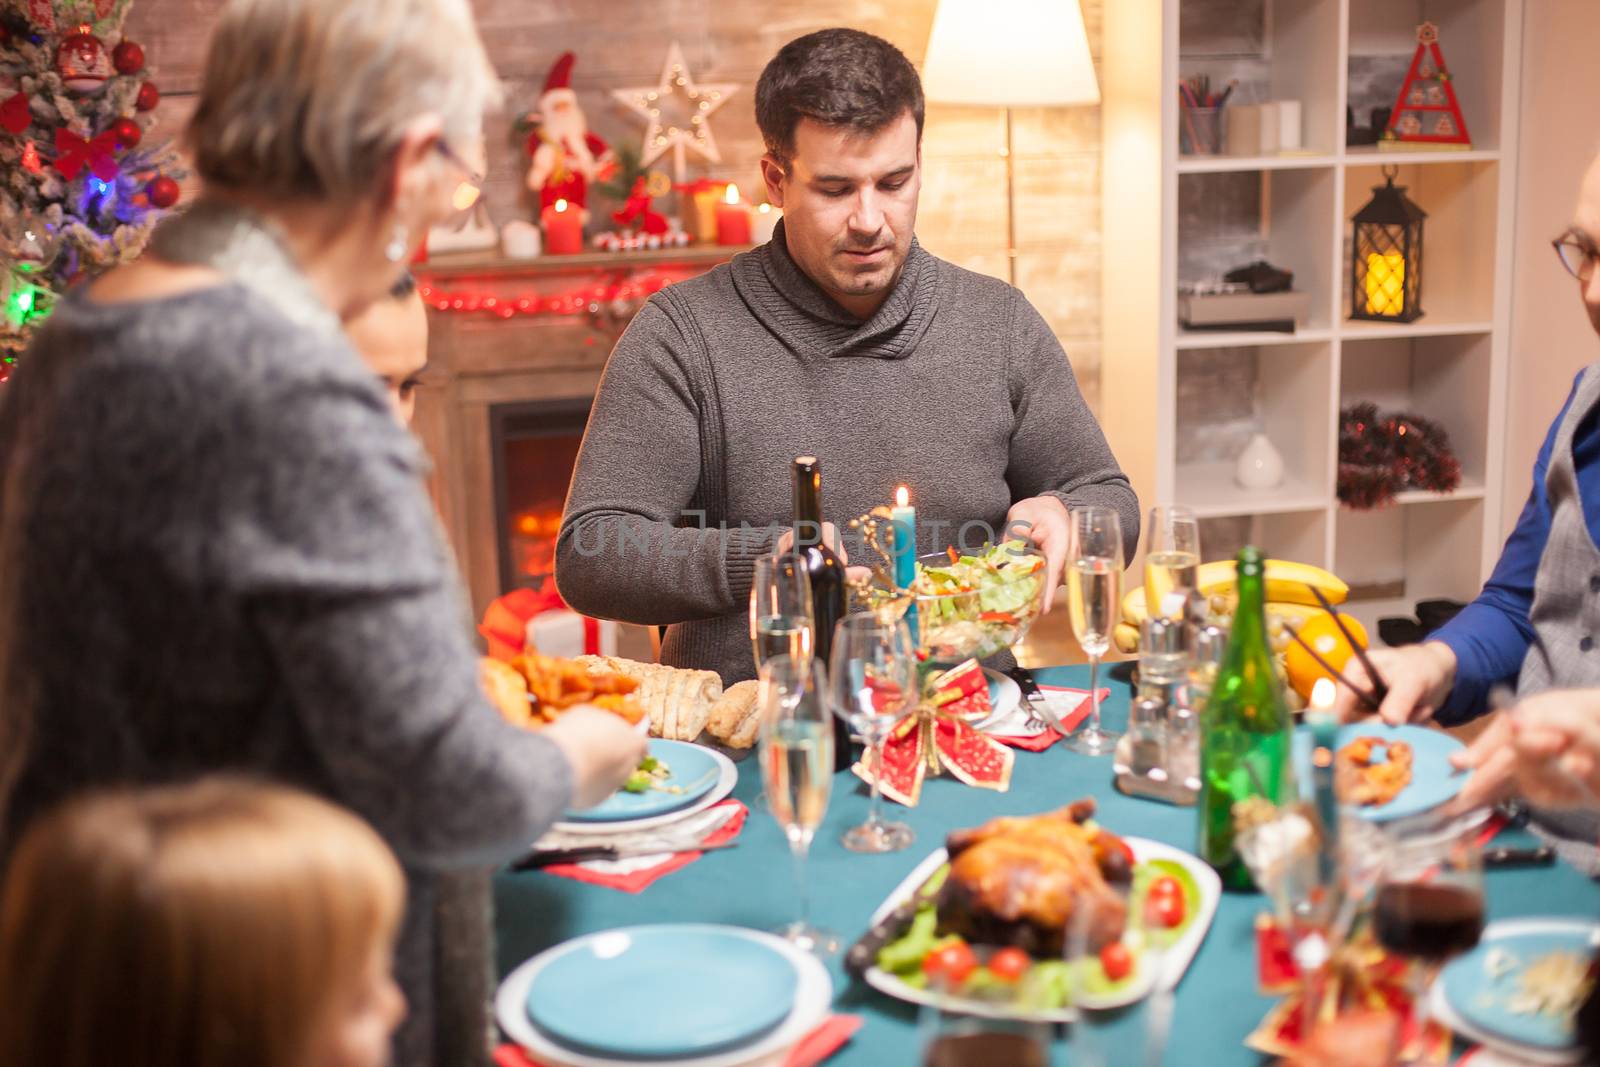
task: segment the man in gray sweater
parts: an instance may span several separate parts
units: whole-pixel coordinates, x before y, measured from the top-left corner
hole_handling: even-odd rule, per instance
[[[745,613],[755,558],[774,550],[792,519],[789,464],[797,454],[816,455],[824,471],[826,519],[837,527],[891,499],[896,485],[909,485],[919,513],[918,551],[977,545],[1023,523],[1048,558],[1047,608],[1066,558],[1069,506],[1098,503],[1119,511],[1129,557],[1138,539],[1139,504],[1079,391],[1065,353],[1037,311],[1013,287],[934,258],[913,238],[921,175],[922,90],[916,71],[892,44],[860,31],[833,28],[785,45],[757,84],[756,113],[768,150],[761,163],[769,198],[785,215],[771,242],[700,277],[661,291],[641,310],[610,357],[579,456],[558,545],[557,581],[571,607],[594,616],[668,627],[662,661],[718,671],[729,684],[755,673]]]

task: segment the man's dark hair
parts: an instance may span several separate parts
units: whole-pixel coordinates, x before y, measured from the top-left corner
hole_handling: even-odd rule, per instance
[[[887,40],[858,30],[835,28],[810,33],[786,44],[762,71],[756,89],[756,118],[768,151],[787,169],[793,156],[796,126],[805,117],[827,126],[844,127],[868,134],[881,130],[909,111],[915,120],[919,143],[924,124],[925,106],[919,75],[904,54]]]

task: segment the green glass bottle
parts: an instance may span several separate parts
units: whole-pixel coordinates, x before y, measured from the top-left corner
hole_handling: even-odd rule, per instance
[[[1201,715],[1201,793],[1199,803],[1199,855],[1217,870],[1225,886],[1247,890],[1254,882],[1234,846],[1237,805],[1257,797],[1278,806],[1295,799],[1291,754],[1292,720],[1269,644],[1265,615],[1264,561],[1259,550],[1248,546],[1240,551],[1237,563],[1238,601],[1223,661]]]

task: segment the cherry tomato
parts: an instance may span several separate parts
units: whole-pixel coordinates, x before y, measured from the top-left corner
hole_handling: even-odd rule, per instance
[[[1120,981],[1132,972],[1133,962],[1130,952],[1121,941],[1108,943],[1100,950],[1099,957],[1103,970],[1110,981]]]
[[[1182,895],[1156,895],[1152,893],[1147,897],[1145,907],[1146,922],[1167,929],[1174,929],[1183,923],[1186,910],[1186,903]]]
[[[971,948],[962,940],[935,949],[924,958],[923,971],[934,984],[942,982],[953,988],[959,986],[977,968],[977,961]]]
[[[997,950],[990,958],[987,964],[988,970],[997,978],[1006,982],[1014,982],[1020,980],[1032,966],[1032,959],[1025,951],[1015,947],[1008,947]]]

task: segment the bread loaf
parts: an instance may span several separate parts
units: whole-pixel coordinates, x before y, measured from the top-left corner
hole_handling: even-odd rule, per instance
[[[651,735],[674,740],[693,741],[706,727],[713,704],[723,693],[720,676],[711,671],[688,670],[609,656],[587,655],[575,658],[592,673],[615,673],[638,680],[639,687],[632,696],[647,710]]]
[[[747,749],[754,745],[759,732],[760,717],[757,699],[759,684],[756,680],[747,680],[728,688],[712,706],[706,731],[732,749]]]

